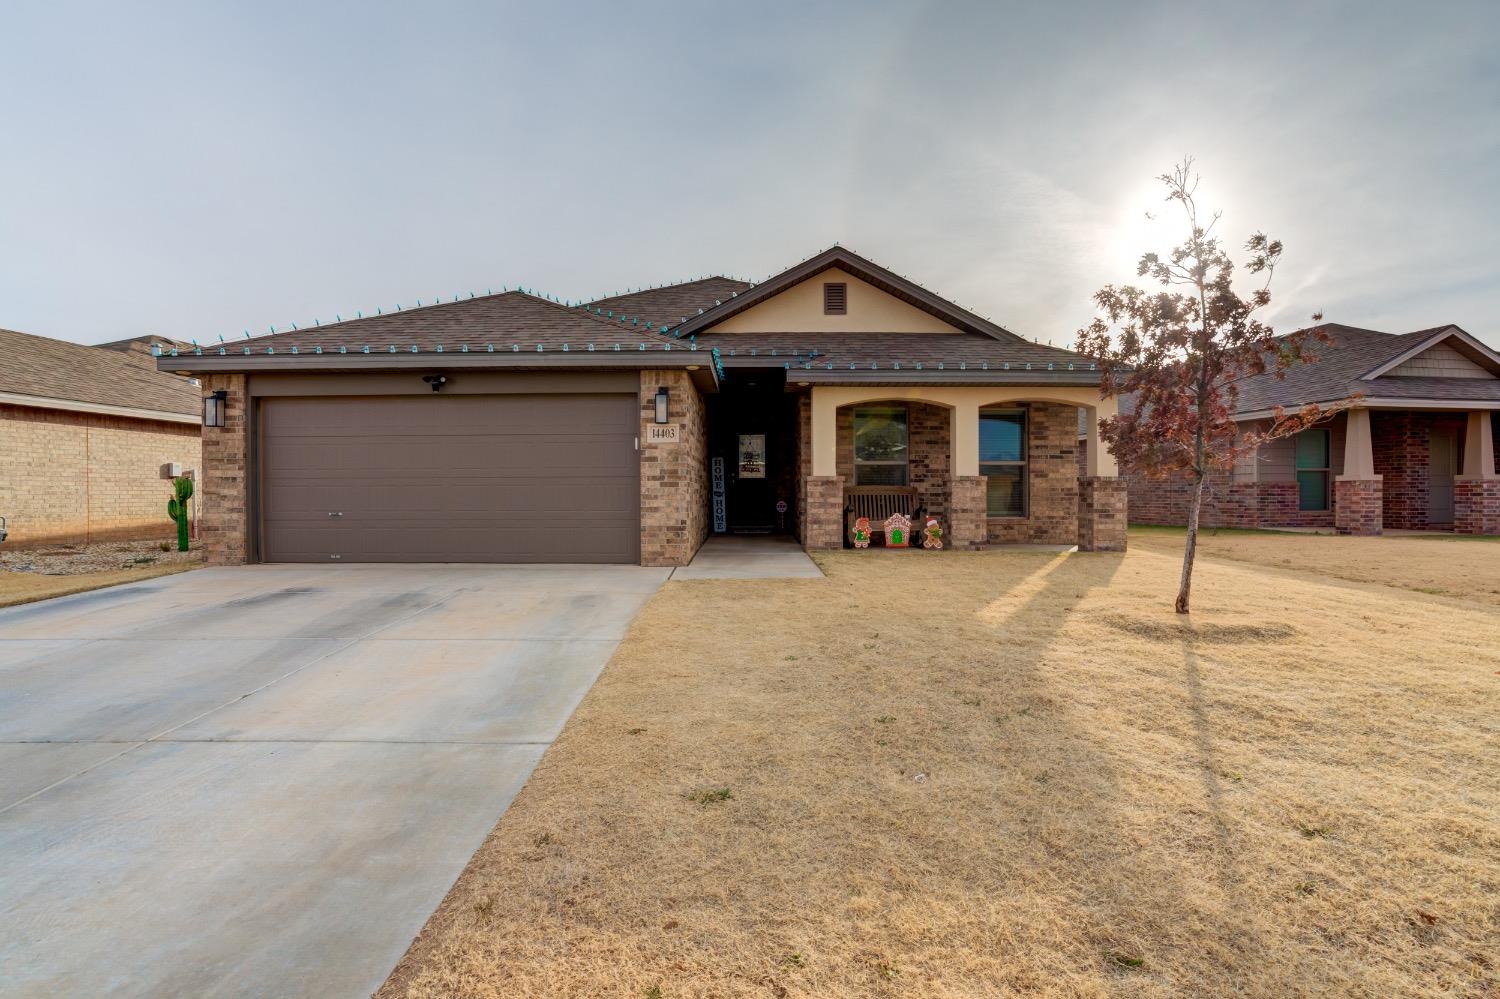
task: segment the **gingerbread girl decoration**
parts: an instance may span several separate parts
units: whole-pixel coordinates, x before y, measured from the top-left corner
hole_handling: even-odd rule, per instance
[[[853,527],[853,547],[857,549],[865,549],[870,546],[871,536],[871,523],[868,517],[860,516],[855,521]]]
[[[934,517],[928,517],[924,531],[923,549],[938,550],[943,548],[942,535],[942,530],[938,520]]]

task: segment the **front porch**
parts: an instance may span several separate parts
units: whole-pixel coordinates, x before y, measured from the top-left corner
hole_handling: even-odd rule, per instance
[[[1494,447],[1494,418],[1489,411],[1434,412],[1356,408],[1346,414],[1342,471],[1334,485],[1332,501],[1334,525],[1340,534],[1378,535],[1387,530],[1451,530],[1457,534],[1500,535],[1500,480],[1496,474]]]
[[[1099,445],[1097,421],[1114,413],[1114,400],[1100,400],[1096,389],[1079,387],[915,387],[814,386],[799,397],[798,537],[808,549],[842,548],[847,542],[850,489],[886,486],[914,491],[914,513],[940,521],[948,547],[973,551],[1000,544],[1078,545],[1081,550],[1125,550],[1126,494],[1110,453]],[[1080,409],[1084,414],[1085,442],[1079,440]]]

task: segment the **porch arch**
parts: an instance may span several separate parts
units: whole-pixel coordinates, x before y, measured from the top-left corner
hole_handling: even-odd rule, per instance
[[[843,407],[873,402],[917,401],[949,409],[951,422],[951,469],[953,476],[979,476],[979,410],[984,407],[1035,402],[1048,402],[1082,408],[1086,413],[1088,475],[1113,477],[1118,474],[1114,456],[1103,447],[1098,435],[1098,420],[1117,414],[1117,399],[1101,398],[1097,388],[1089,386],[813,386],[811,390],[811,428],[812,476],[837,476],[837,411]]]

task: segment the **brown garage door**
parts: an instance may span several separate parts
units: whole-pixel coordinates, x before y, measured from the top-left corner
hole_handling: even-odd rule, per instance
[[[428,396],[352,398],[269,398],[261,406],[261,486],[262,558],[274,562],[637,562],[639,557],[639,478],[636,398],[629,395]]]

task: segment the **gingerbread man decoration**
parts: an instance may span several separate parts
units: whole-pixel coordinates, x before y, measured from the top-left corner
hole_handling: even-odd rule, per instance
[[[924,533],[923,548],[931,550],[941,550],[943,546],[942,537],[942,530],[938,520],[934,517],[929,517],[925,526]]]

